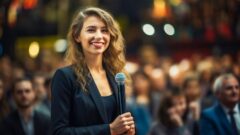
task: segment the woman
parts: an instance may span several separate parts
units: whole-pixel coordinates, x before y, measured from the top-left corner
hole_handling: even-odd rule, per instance
[[[124,134],[131,135],[135,134],[135,128],[133,118],[129,112],[118,115],[118,101],[116,100],[117,90],[117,85],[114,79],[114,75],[119,72],[124,72],[123,69],[125,65],[124,50],[123,38],[118,25],[109,13],[99,8],[86,8],[78,13],[71,24],[68,37],[69,46],[66,55],[66,59],[72,65],[57,70],[52,81],[52,114],[53,134],[56,135],[105,135],[117,135]]]
[[[191,122],[188,123],[186,120],[187,105],[185,96],[184,95],[180,90],[176,90],[169,92],[168,90],[163,97],[159,107],[158,114],[158,120],[155,124],[150,131],[150,135],[192,135],[191,131],[191,127],[193,126]]]

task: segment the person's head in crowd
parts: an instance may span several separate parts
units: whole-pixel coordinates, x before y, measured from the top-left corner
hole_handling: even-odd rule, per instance
[[[31,80],[32,79],[26,78],[21,78],[17,79],[14,83],[13,93],[13,97],[18,109],[23,110],[33,107],[35,102],[36,96],[36,94],[33,88],[33,86]]]
[[[1,58],[0,61],[0,73],[2,77],[2,79],[4,83],[4,89],[7,90],[11,89],[12,83],[12,75],[13,77],[12,70],[12,63],[9,57],[7,56],[5,56]]]
[[[236,64],[236,63],[232,65],[232,71],[233,73],[238,79],[240,82],[240,64]]]
[[[165,91],[163,96],[160,102],[160,104],[158,112],[158,117],[162,124],[168,127],[176,127],[183,126],[184,123],[186,118],[187,110],[187,103],[186,98],[184,94],[180,89],[176,88],[175,89],[167,91]]]
[[[182,71],[179,64],[174,64],[174,66],[173,64],[169,70],[169,74],[168,72],[169,76],[169,83],[170,87],[181,87],[183,81],[184,75],[185,77],[185,72]]]
[[[228,54],[226,54],[222,56],[221,60],[223,71],[230,71],[233,64],[232,59],[232,57]]]
[[[157,63],[158,61],[158,54],[155,47],[153,46],[155,45],[149,44],[145,44],[140,48],[139,52],[139,56],[140,64],[143,65],[149,64],[155,66],[159,63]]]
[[[15,64],[13,67],[13,72],[12,70],[13,74],[13,80],[15,80],[19,78],[23,78],[25,76],[25,72],[23,68],[20,66]]]
[[[133,85],[134,95],[137,96],[142,95],[146,95],[148,96],[151,89],[151,84],[149,76],[142,70],[141,69],[139,70],[134,73],[132,79],[133,77]]]
[[[210,59],[205,59],[201,61],[197,64],[197,72],[199,72],[199,78],[201,83],[210,83],[211,80],[213,76],[213,60],[209,58]]]
[[[191,76],[187,76],[184,80],[183,83],[182,88],[185,94],[188,101],[189,102],[199,100],[201,95],[201,91],[200,87],[199,80],[196,76],[192,75],[189,75]]]
[[[239,102],[239,94],[240,92],[239,87],[239,83],[237,79],[234,75],[230,74],[223,74],[219,76],[218,76],[215,81],[213,85],[213,89],[215,94],[217,98],[220,102],[222,104],[228,108],[231,109]]]
[[[166,86],[167,81],[166,83],[166,77],[162,69],[158,68],[156,68],[152,70],[150,77],[152,82],[153,90],[159,91],[163,91],[167,89]]]
[[[86,79],[89,75],[88,67],[86,58],[88,58],[93,55],[101,57],[105,70],[109,71],[113,76],[119,72],[124,72],[127,74],[124,70],[125,62],[126,64],[124,50],[125,49],[123,36],[122,36],[119,25],[109,13],[103,10],[98,8],[90,7],[78,13],[74,18],[71,24],[68,34],[68,46],[65,59],[68,61],[68,64],[71,64],[75,73],[76,73],[77,79],[80,85],[84,88],[86,84]],[[91,32],[95,32],[98,27],[100,27],[102,35],[98,34],[96,38],[99,40],[100,35],[103,40],[105,46],[99,49],[96,53],[93,48],[88,46],[93,40],[94,38]],[[130,77],[127,75],[126,82],[127,83]],[[96,29],[95,25],[99,25]],[[96,45],[97,48],[100,45]]]
[[[33,75],[32,79],[33,87],[36,92],[37,96],[37,100],[40,101],[44,100],[47,96],[47,92],[44,86],[45,80],[46,79],[44,75],[39,73],[37,73]]]

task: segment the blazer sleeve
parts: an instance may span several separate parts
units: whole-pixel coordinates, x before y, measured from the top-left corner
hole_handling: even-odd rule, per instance
[[[199,129],[200,135],[217,135],[215,131],[216,129],[213,124],[213,122],[210,117],[205,113],[207,112],[203,112],[201,115],[201,117],[199,123]]]
[[[55,73],[53,78],[51,87],[52,93],[52,103],[51,114],[52,134],[55,135],[106,135],[110,135],[110,129],[109,124],[94,125],[83,127],[74,127],[70,126],[70,122],[71,104],[72,92],[74,87],[69,76],[71,76],[72,75],[67,75],[68,72],[64,72],[63,70],[59,69],[55,72]]]

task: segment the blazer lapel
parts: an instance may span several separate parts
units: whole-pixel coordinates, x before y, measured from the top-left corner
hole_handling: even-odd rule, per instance
[[[121,99],[118,99],[118,98],[117,94],[118,96],[118,91],[117,84],[113,75],[111,75],[108,71],[107,73],[107,77],[111,88],[114,94],[116,100],[117,106],[119,105],[119,100]],[[118,113],[116,114],[119,114],[119,110],[120,112],[119,107],[118,107],[117,107]]]
[[[17,123],[12,123],[12,125],[14,125],[15,130],[17,134],[22,135],[26,134],[25,133],[20,119],[20,118],[19,114],[16,110],[13,115],[15,115],[13,117],[15,118],[13,119],[17,121],[16,122]],[[13,121],[11,122],[15,122],[15,121]]]
[[[233,134],[231,128],[229,120],[228,120],[226,115],[223,109],[219,103],[216,108],[216,113],[218,114],[217,118],[218,117],[220,121],[220,123],[222,126],[222,128],[223,126],[225,130],[229,135],[232,134]]]
[[[89,79],[89,81],[87,85],[87,89],[88,89],[91,96],[98,110],[98,113],[99,111],[101,117],[105,124],[106,122],[107,124],[107,115],[105,111],[105,108],[102,101],[101,96],[95,83],[92,77],[89,77],[88,81]]]

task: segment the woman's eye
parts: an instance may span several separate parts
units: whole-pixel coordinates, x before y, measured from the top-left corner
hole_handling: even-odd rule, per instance
[[[103,29],[102,31],[103,33],[107,33],[110,32],[106,29]]]
[[[90,32],[94,32],[96,30],[92,29],[89,29],[86,31]]]

